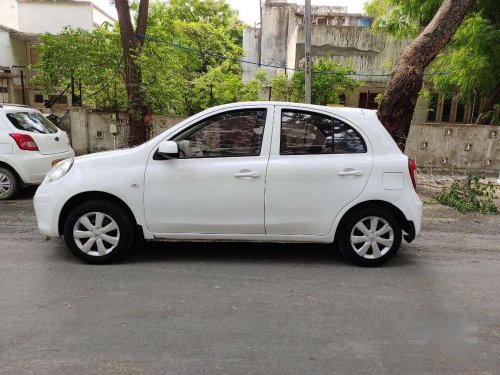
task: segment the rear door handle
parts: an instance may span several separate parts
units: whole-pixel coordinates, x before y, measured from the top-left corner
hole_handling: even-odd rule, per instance
[[[358,170],[346,169],[347,170],[339,171],[338,174],[340,176],[362,176],[363,174],[363,172]]]
[[[260,173],[256,172],[248,171],[250,172],[238,172],[234,173],[234,177],[239,178],[256,178],[260,177]]]

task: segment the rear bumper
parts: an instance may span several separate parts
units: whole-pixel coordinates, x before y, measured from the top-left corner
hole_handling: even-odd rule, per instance
[[[422,218],[423,203],[420,199],[415,191],[411,191],[411,192],[402,198],[397,201],[393,203],[404,215],[407,221],[403,225],[403,229],[405,233],[404,238],[407,242],[413,241],[420,232],[421,228]]]
[[[404,238],[407,243],[411,243],[415,238],[416,237],[415,226],[413,222],[412,221],[408,221],[404,229],[404,232],[407,233],[403,235]]]
[[[17,171],[25,184],[32,185],[39,185],[43,180],[52,167],[52,162],[56,160],[61,160],[70,158],[75,156],[74,152],[71,148],[68,152],[46,155],[38,153],[32,152],[24,158],[18,161]]]

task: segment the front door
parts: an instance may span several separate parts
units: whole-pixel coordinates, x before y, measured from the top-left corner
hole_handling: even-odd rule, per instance
[[[187,126],[182,130],[167,138],[177,142],[179,147],[179,158],[166,160],[157,160],[151,155],[146,168],[144,201],[147,229],[156,234],[181,233],[218,234],[265,234],[264,221],[264,199],[266,171],[269,155],[273,109],[272,105],[262,107],[246,107],[218,112]]]
[[[324,235],[328,234],[338,213],[362,192],[372,170],[373,160],[371,152],[359,131],[347,123],[327,113],[321,113],[277,106],[274,122],[273,141],[266,180],[266,233],[272,235]]]

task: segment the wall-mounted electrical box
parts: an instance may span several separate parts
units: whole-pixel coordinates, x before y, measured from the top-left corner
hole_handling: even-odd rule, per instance
[[[115,134],[117,134],[117,127],[116,123],[111,123],[109,126],[109,132],[114,135]]]

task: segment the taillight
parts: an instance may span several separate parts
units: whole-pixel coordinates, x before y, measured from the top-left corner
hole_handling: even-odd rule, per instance
[[[416,164],[414,160],[410,159],[409,158],[408,163],[409,171],[413,186],[416,190]]]
[[[21,150],[34,151],[38,151],[38,147],[36,143],[30,135],[26,134],[14,133],[10,133],[12,134],[9,134],[16,142],[18,146]]]

